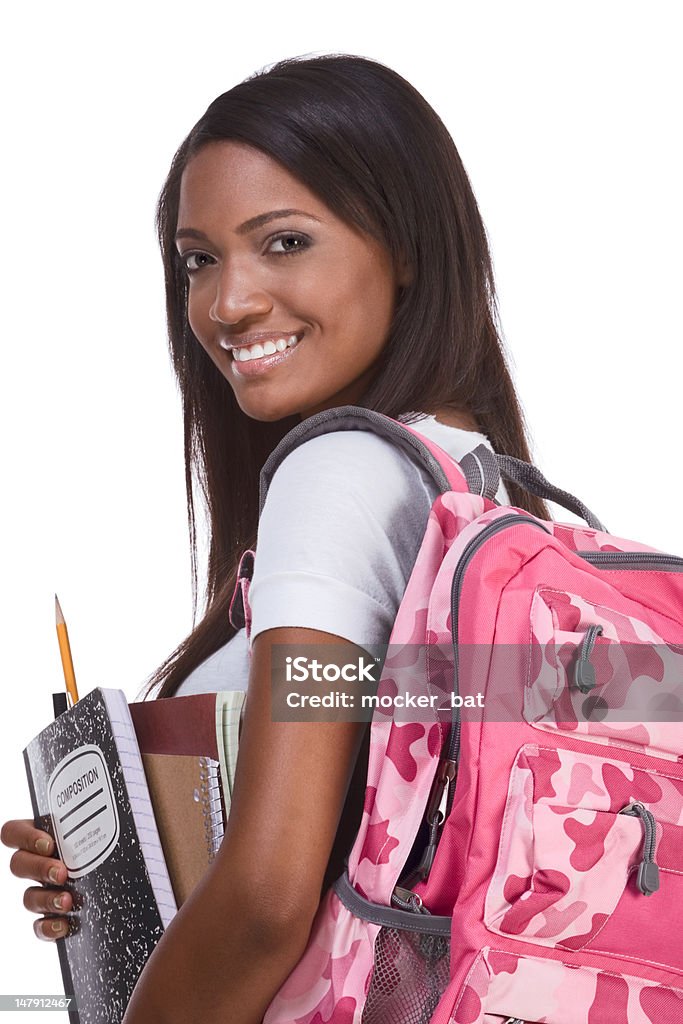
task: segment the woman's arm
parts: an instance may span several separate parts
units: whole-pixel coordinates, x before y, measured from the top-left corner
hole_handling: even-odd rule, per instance
[[[266,630],[258,635],[253,643],[249,683],[232,801],[226,833],[215,862],[169,926],[141,974],[123,1024],[185,1024],[190,1019],[209,1024],[259,1024],[271,1000],[303,954],[320,897],[322,883],[364,729],[363,722],[272,722],[270,644],[336,644],[335,655],[345,651],[350,662],[361,651],[353,643],[323,631],[289,627]],[[282,680],[274,681],[285,690],[291,687]]]

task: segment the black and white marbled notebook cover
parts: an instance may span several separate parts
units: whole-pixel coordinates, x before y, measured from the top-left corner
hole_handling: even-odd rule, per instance
[[[52,723],[27,745],[24,755],[36,824],[56,835],[60,857],[68,864],[74,898],[77,931],[58,942],[65,992],[75,997],[76,1013],[70,1014],[72,1024],[119,1024],[139,974],[176,909],[149,800],[142,764],[125,697],[121,691],[95,689]]]

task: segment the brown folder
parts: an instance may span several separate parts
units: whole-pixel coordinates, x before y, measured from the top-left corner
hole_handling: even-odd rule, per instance
[[[237,755],[240,715],[244,694],[240,691],[219,691],[131,703],[129,707],[146,775],[163,850],[177,903],[179,907],[204,873],[216,853],[228,814]]]
[[[183,903],[215,857],[222,838],[224,825],[221,802],[219,764],[217,760],[194,754],[143,753],[142,760],[166,863],[178,907]]]

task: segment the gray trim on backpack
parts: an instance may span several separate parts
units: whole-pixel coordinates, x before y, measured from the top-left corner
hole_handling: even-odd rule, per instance
[[[305,441],[313,437],[336,431],[364,429],[392,440],[432,475],[441,494],[450,490],[450,484],[438,461],[419,439],[383,414],[357,406],[344,406],[315,414],[293,427],[275,448],[262,467],[260,477],[259,516],[263,509],[268,488],[276,469],[288,454]]]
[[[449,481],[440,464],[421,440],[388,417],[360,406],[347,405],[315,414],[293,427],[278,444],[264,464],[260,472],[259,515],[262,511],[273,475],[281,463],[291,451],[310,438],[335,431],[364,429],[393,441],[423,468],[430,473],[441,494],[450,490]],[[510,456],[494,454],[488,446],[480,444],[458,462],[471,493],[481,495],[494,501],[501,479],[515,483],[536,496],[553,501],[584,519],[591,528],[607,533],[600,520],[575,496],[549,483],[535,466]]]
[[[416,913],[376,904],[363,897],[352,887],[346,871],[337,880],[332,887],[344,906],[357,917],[382,926],[426,934],[450,937],[452,920],[450,916],[446,916]]]
[[[506,455],[496,455],[503,479],[516,483],[530,493],[542,498],[555,502],[584,519],[591,528],[603,532],[608,532],[600,520],[577,498],[571,494],[551,484],[536,467],[522,460]]]
[[[500,483],[500,472],[496,456],[488,446],[480,444],[461,459],[459,464],[465,475],[471,492],[496,501],[496,496]]]

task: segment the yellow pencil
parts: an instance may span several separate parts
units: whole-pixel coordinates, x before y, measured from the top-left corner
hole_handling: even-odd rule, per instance
[[[67,629],[63,614],[56,594],[55,593],[56,613],[56,626],[59,646],[67,691],[71,701],[72,706],[79,700]]]

